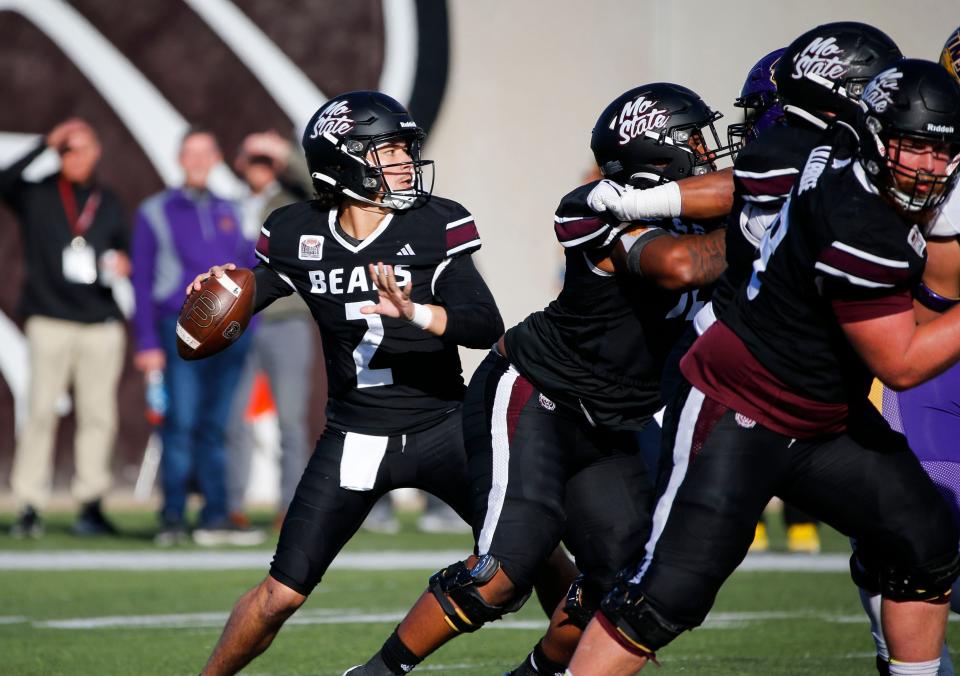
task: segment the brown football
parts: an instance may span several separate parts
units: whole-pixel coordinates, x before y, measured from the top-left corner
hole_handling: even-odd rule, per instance
[[[181,308],[176,328],[178,353],[185,360],[201,359],[216,354],[235,342],[246,328],[252,315],[255,293],[255,277],[251,270],[243,268],[228,270],[219,278],[211,276],[202,282],[200,291],[192,291]]]

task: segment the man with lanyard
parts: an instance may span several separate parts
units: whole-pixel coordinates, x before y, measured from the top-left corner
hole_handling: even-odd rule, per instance
[[[49,500],[58,399],[72,383],[76,414],[74,497],[84,506],[72,530],[78,535],[113,534],[116,528],[102,515],[100,503],[111,482],[110,461],[117,429],[116,387],[122,368],[125,340],[122,316],[111,292],[110,279],[129,274],[130,265],[126,254],[128,238],[121,206],[115,194],[94,182],[94,172],[102,152],[95,131],[83,120],[71,119],[55,127],[39,145],[0,174],[0,197],[15,211],[21,226],[26,272],[20,307],[30,351],[30,381],[27,418],[16,447],[11,482],[20,513],[11,530],[13,536],[39,537],[44,532],[40,513]],[[21,176],[28,165],[49,146],[61,154],[61,171],[37,183],[29,183]]]

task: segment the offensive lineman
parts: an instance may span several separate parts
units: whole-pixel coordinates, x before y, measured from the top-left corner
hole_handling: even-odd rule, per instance
[[[457,346],[488,347],[504,330],[496,304],[470,257],[481,245],[473,216],[458,203],[431,195],[432,183],[424,175],[432,163],[419,157],[424,134],[400,103],[381,93],[360,91],[335,97],[315,113],[303,135],[303,148],[319,199],[277,209],[264,224],[257,247],[255,312],[282,296],[297,292],[304,298],[320,328],[329,377],[327,423],[285,517],[268,577],[238,600],[203,674],[233,674],[266,650],[286,619],[300,607],[380,496],[396,487],[411,486],[433,493],[469,521],[469,491],[459,414],[464,388]],[[575,572],[566,570],[566,585]],[[210,270],[219,277],[223,267]]]
[[[955,522],[960,523],[960,456],[955,442],[960,431],[960,365],[955,365],[937,377],[912,389],[898,392],[883,388],[882,405],[883,414],[893,429],[903,432],[922,465],[951,507]],[[955,187],[925,233],[927,240],[927,261],[923,279],[914,291],[914,307],[918,322],[929,321],[960,302],[960,194]],[[877,647],[877,670],[882,675],[889,674],[889,654],[880,621],[880,594],[878,590],[860,589],[861,600],[871,622],[871,631]],[[952,32],[941,51],[940,62],[954,78],[960,81],[960,27]],[[953,676],[954,672],[947,643],[942,648],[939,676]],[[960,596],[955,582],[950,601],[953,613],[960,612]]]
[[[960,87],[935,63],[904,59],[876,76],[865,88],[856,128],[839,122],[810,155],[780,219],[764,237],[752,277],[719,320],[697,342],[681,363],[688,384],[674,402],[666,432],[672,440],[674,468],[655,509],[655,527],[642,563],[620,579],[587,630],[569,669],[576,676],[635,674],[663,645],[702,622],[720,586],[747,553],[756,517],[774,492],[858,539],[851,568],[855,581],[870,580],[884,592],[883,619],[891,655],[890,674],[937,674],[950,587],[960,570],[956,528],[946,505],[901,436],[891,432],[867,402],[871,371],[887,384],[900,389],[926,380],[960,359],[960,309],[917,328],[910,295],[924,268],[925,242],[918,226],[943,198],[957,178],[952,159],[960,149]]]
[[[533,572],[563,538],[583,572],[554,614],[549,632],[514,674],[561,674],[583,629],[623,561],[637,555],[648,531],[651,482],[635,437],[661,406],[660,377],[668,354],[702,303],[697,290],[715,280],[723,268],[723,234],[685,220],[669,219],[630,225],[594,214],[585,202],[593,183],[578,188],[562,199],[554,220],[556,234],[567,254],[564,287],[555,301],[508,331],[472,377],[464,407],[464,430],[475,497],[476,554],[433,575],[424,594],[377,654],[365,664],[347,672],[353,676],[389,676],[405,673],[444,643],[518,609],[529,595]],[[596,121],[591,144],[602,174],[618,184],[644,187],[712,170],[712,161],[724,154],[712,123],[719,117],[693,91],[667,82],[632,88],[610,104]],[[709,128],[717,147],[708,150],[704,130]]]

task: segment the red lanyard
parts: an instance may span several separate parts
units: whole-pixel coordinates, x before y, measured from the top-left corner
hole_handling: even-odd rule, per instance
[[[82,212],[77,216],[77,207],[73,188],[69,181],[60,176],[58,186],[61,199],[71,232],[74,237],[82,236],[91,225],[100,202],[100,193],[96,191],[92,192],[87,199]]]

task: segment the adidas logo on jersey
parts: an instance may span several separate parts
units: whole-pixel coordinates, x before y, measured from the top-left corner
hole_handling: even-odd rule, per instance
[[[409,243],[406,243],[395,255],[402,256],[407,255],[407,256],[411,255],[415,255],[415,251],[414,251]]]

